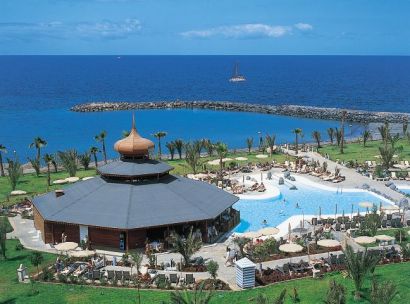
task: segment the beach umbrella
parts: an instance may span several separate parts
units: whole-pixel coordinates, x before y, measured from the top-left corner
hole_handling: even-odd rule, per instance
[[[254,156],[259,159],[268,158],[268,155],[262,154],[257,154],[259,155]]]
[[[236,157],[235,160],[240,161],[246,161],[249,159],[245,157]]]
[[[351,221],[353,219],[354,207],[353,203],[352,205],[351,214]]]
[[[13,190],[15,191],[11,191],[10,194],[12,196],[20,195],[24,195],[28,193],[27,192],[22,190]]]
[[[327,248],[332,248],[340,246],[340,242],[336,240],[330,239],[322,239],[324,240],[319,240],[317,243],[319,246]],[[329,249],[328,252],[328,258],[330,254],[330,253]]]
[[[242,237],[244,237],[252,239],[260,237],[262,234],[258,232],[254,232],[250,231],[252,232],[246,232],[242,234]]]
[[[76,249],[78,246],[78,244],[74,242],[63,242],[65,243],[60,243],[55,245],[54,248],[59,251],[68,251]]]
[[[376,242],[376,238],[374,237],[364,236],[361,236],[354,238],[354,241],[359,244],[369,244],[374,243]]]
[[[318,216],[320,220],[321,218],[321,207],[319,205],[319,216]]]
[[[376,240],[381,241],[391,241],[395,239],[394,237],[386,235],[376,235],[375,238]]]
[[[279,233],[279,229],[275,227],[268,227],[258,230],[258,234],[259,233],[262,235],[275,235]]]
[[[288,238],[290,241],[291,234],[291,230],[292,232],[290,221],[288,224]]]
[[[233,161],[233,159],[231,158],[223,158],[222,161],[223,162]]]
[[[80,178],[78,177],[69,177],[65,179],[68,183],[73,183],[79,181]]]
[[[214,159],[216,160],[209,161],[207,162],[208,164],[216,166],[219,165],[219,159]]]
[[[359,205],[360,207],[367,208],[372,208],[374,204],[371,202],[360,202]]]
[[[287,243],[279,246],[279,250],[282,252],[289,253],[295,253],[303,251],[303,247],[300,245],[292,243]]]
[[[64,179],[61,179],[53,181],[53,184],[65,184],[68,182]]]
[[[87,257],[91,256],[95,254],[95,251],[91,250],[74,250],[69,252],[68,255],[74,257]]]
[[[88,179],[92,179],[95,177],[89,176],[91,177],[86,177],[82,178],[83,181],[90,180]]]

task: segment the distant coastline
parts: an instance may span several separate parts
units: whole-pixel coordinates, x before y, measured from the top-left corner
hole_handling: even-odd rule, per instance
[[[346,121],[361,123],[377,123],[384,122],[399,123],[410,120],[410,114],[397,112],[378,112],[359,110],[308,106],[292,105],[272,105],[245,103],[224,101],[155,101],[153,102],[93,102],[80,104],[73,106],[70,110],[76,112],[90,112],[113,111],[155,109],[204,109],[224,111],[249,112],[307,118],[331,120],[340,120],[342,116],[343,111],[346,111]]]

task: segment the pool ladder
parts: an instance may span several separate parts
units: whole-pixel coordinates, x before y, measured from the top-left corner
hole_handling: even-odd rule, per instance
[[[342,194],[343,192],[343,187],[339,187],[338,185],[337,189],[336,194]]]

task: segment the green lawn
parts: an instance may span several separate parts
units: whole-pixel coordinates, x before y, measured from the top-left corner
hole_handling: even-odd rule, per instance
[[[31,295],[31,284],[21,284],[17,282],[16,270],[21,263],[30,267],[31,274],[36,270],[30,265],[29,258],[30,251],[26,250],[16,251],[15,247],[18,242],[17,240],[7,240],[7,247],[8,261],[0,261],[0,303],[108,303],[136,303],[136,297],[137,293],[135,289],[107,288],[96,288],[87,286],[71,285],[61,285],[45,283],[39,283],[34,287],[40,291],[37,295]],[[237,292],[220,292],[216,294],[211,303],[215,304],[252,303],[252,299],[261,291],[270,296],[277,295],[284,287],[290,291],[293,287],[297,288],[302,303],[321,303],[326,292],[330,280],[335,279],[345,285],[348,291],[348,303],[358,303],[353,300],[353,285],[351,279],[345,279],[338,273],[328,274],[324,279],[315,280],[311,279],[304,279],[271,285],[266,287]],[[410,263],[403,263],[376,267],[376,278],[380,280],[392,280],[397,284],[400,294],[393,303],[410,303],[410,299],[408,274],[410,270]],[[169,299],[169,291],[141,291],[142,303],[159,303],[163,300]],[[45,260],[44,265],[55,261],[55,256],[51,254],[44,254]],[[370,282],[367,281],[364,288],[365,297],[368,297]],[[292,303],[288,296],[285,303]],[[366,299],[359,303],[370,303]]]
[[[351,160],[355,161],[356,159],[360,164],[367,160],[372,161],[379,161],[379,159],[373,156],[379,155],[379,146],[381,146],[381,141],[379,140],[377,141],[370,141],[366,143],[366,147],[363,147],[363,144],[355,142],[353,143],[346,143],[344,148],[344,152],[342,155],[339,148],[336,144],[334,145],[326,145],[319,149],[319,151],[322,155],[329,154],[331,160],[337,160],[337,159],[346,161]],[[401,140],[396,144],[403,147],[403,151],[399,154],[399,158],[396,160],[410,160],[410,145],[409,141],[405,140]]]
[[[7,217],[5,216],[0,216],[0,222],[4,222],[2,221],[6,222],[6,232],[9,233],[13,231],[13,228],[10,223]]]

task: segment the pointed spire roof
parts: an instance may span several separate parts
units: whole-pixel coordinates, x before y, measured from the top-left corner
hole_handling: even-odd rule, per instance
[[[132,127],[130,133],[127,137],[116,142],[113,148],[123,156],[130,157],[140,157],[149,155],[149,150],[155,147],[154,143],[150,140],[142,137],[138,132],[135,125],[135,115],[133,112],[132,121]]]

